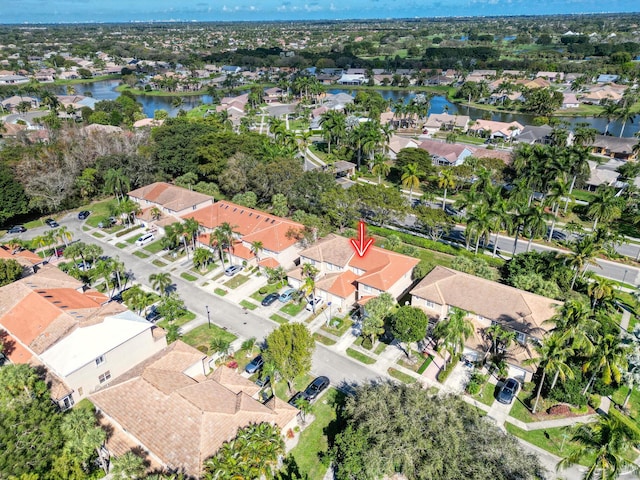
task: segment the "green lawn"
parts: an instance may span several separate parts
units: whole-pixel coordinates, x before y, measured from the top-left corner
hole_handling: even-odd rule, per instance
[[[510,423],[506,422],[505,427],[509,433],[530,443],[557,456],[562,457],[566,456],[575,444],[570,440],[571,436],[571,431],[570,427],[551,428],[529,431],[523,430]],[[587,465],[587,458],[580,460],[581,465]]]
[[[277,314],[272,314],[269,318],[274,321],[280,324],[288,323],[288,320],[285,318]]]
[[[132,254],[142,259],[145,259],[149,257],[149,255],[141,251],[136,251]]]
[[[380,355],[386,348],[387,346],[388,345],[383,342],[379,342],[374,351],[375,355]],[[362,338],[361,336],[360,338]]]
[[[157,253],[163,250],[162,243],[162,239],[159,239],[143,247],[146,250],[151,253]]]
[[[126,243],[118,242],[116,245],[117,248],[123,249],[127,247],[128,245]]]
[[[242,300],[240,303],[241,306],[250,310],[254,310],[259,307],[255,304],[246,300]]]
[[[224,296],[228,294],[228,291],[218,287],[217,287],[214,289],[214,293],[220,296]]]
[[[276,284],[268,284],[262,287],[251,295],[250,297],[256,301],[261,302],[268,294],[277,292],[281,288],[280,282]]]
[[[99,232],[93,232],[92,235],[93,236],[97,238],[104,238],[105,236],[105,235]]]
[[[335,345],[336,341],[325,336],[320,334],[320,333],[315,332],[314,334],[313,332],[313,338],[320,343],[321,343],[328,346]]]
[[[203,347],[209,348],[211,341],[215,338],[222,338],[232,343],[237,337],[231,333],[213,324],[212,324],[210,329],[209,325],[205,324],[197,327],[183,335],[182,340],[186,343],[196,348]]]
[[[195,319],[196,315],[192,312],[191,311],[187,311],[187,313],[181,317],[177,318],[173,323],[180,327],[181,326]],[[157,323],[158,325],[159,326],[166,329],[169,323],[168,320],[164,319]]]
[[[492,405],[495,399],[494,393],[497,386],[487,381],[478,395],[474,395],[473,398],[488,406]]]
[[[277,397],[283,400],[288,401],[291,396],[298,391],[303,391],[312,380],[313,378],[310,374],[306,374],[297,377],[293,380],[292,385],[293,392],[287,392],[287,382],[282,380],[278,382],[274,385],[275,393]]]
[[[375,359],[363,354],[360,352],[351,348],[347,348],[346,353],[348,356],[360,362],[368,365],[373,364],[377,361]]]
[[[510,411],[510,416],[526,423],[530,423],[536,421],[530,410],[524,404],[528,398],[530,394],[527,392],[523,392],[521,391],[517,398],[514,402],[513,406]]]
[[[388,370],[388,374],[394,378],[401,381],[402,382],[408,384],[412,384],[414,383],[418,380],[412,376],[398,370],[392,367],[391,366]]]
[[[231,279],[225,283],[223,284],[226,286],[232,289],[234,289],[240,286],[245,283],[249,280],[249,277],[245,275],[237,274]]]
[[[640,391],[634,389],[628,402],[626,407],[629,411],[629,417],[633,420],[640,426]],[[615,391],[611,397],[613,402],[618,405],[622,405],[625,399],[628,392],[628,386],[622,386]]]
[[[299,303],[291,302],[286,305],[279,310],[293,317],[300,313],[304,308],[305,304],[301,302],[302,303]]]
[[[188,281],[192,282],[197,280],[198,279],[197,277],[186,272],[182,272],[180,275],[180,277]]]
[[[128,244],[133,244],[137,241],[139,237],[135,236],[130,237],[125,240]]]
[[[341,337],[352,325],[352,321],[348,318],[343,318],[333,317],[329,323],[329,327],[324,323],[321,329],[338,337]]]
[[[99,223],[107,219],[111,214],[112,208],[117,205],[116,199],[109,199],[82,206],[77,211],[89,210],[92,214],[86,219],[85,223],[90,226],[96,228]]]
[[[152,262],[152,264],[158,267],[163,267],[167,265],[166,263],[158,259],[154,259]]]
[[[302,474],[301,478],[307,478],[311,480],[322,480],[328,468],[328,459],[327,454],[329,442],[329,437],[333,437],[338,430],[336,408],[344,402],[344,394],[335,389],[331,388],[312,406],[312,413],[316,418],[300,435],[299,443],[291,452]]]

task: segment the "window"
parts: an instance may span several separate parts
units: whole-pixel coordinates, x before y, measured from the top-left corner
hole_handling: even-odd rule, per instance
[[[525,334],[521,332],[516,332],[516,339],[520,344],[524,344],[526,341],[526,334]]]
[[[363,291],[369,293],[372,291],[372,288],[369,286],[365,284],[361,284],[363,288]]]
[[[101,355],[95,359],[96,366],[98,366],[105,362],[105,359],[103,355]]]
[[[435,309],[435,304],[432,302],[428,300],[425,300],[425,303],[428,308]]]
[[[71,395],[67,395],[69,396],[64,397],[61,402],[62,404],[61,406],[62,410],[66,410],[70,408],[74,405],[74,401]]]
[[[99,376],[99,382],[102,383],[103,383],[109,380],[111,377],[110,371],[106,371],[106,372]]]

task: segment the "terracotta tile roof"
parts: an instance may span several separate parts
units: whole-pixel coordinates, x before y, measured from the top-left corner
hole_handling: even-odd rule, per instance
[[[358,282],[375,288],[384,291],[388,290],[406,274],[410,274],[415,266],[419,263],[419,259],[372,246],[364,257],[353,256],[350,265],[366,272],[358,278]]]
[[[280,265],[280,263],[272,257],[266,257],[259,261],[258,264],[263,267],[274,268],[278,268]]]
[[[234,437],[238,429],[251,423],[270,422],[283,427],[294,419],[298,411],[285,402],[275,399],[263,404],[252,398],[242,389],[238,391],[236,387],[246,385],[248,381],[225,367],[220,367],[208,380],[198,381],[185,374],[178,371],[185,366],[188,353],[196,363],[202,360],[202,353],[178,341],[165,349],[142,367],[138,366],[121,376],[118,382],[93,394],[91,399],[116,430],[122,429],[135,438],[167,467],[185,471],[188,475],[201,476],[203,461],[214,454],[224,442]],[[149,369],[165,371],[170,386],[154,385],[148,380],[162,381],[159,374],[148,375]],[[176,378],[180,375],[186,377],[184,386],[179,387]]]
[[[358,276],[350,270],[338,273],[329,273],[316,282],[316,286],[320,289],[342,298],[346,298],[356,291],[356,280]]]
[[[4,245],[0,245],[0,259],[12,259],[17,261],[20,265],[27,266],[32,266],[40,264],[45,260],[43,259],[33,252],[26,250],[17,249],[12,251],[10,248]]]
[[[297,240],[291,235],[286,235],[290,231],[298,231],[304,229],[303,225],[285,218],[279,217],[257,210],[245,207],[226,201],[221,201],[181,216],[185,218],[194,218],[206,229],[212,230],[226,222],[233,226],[235,231],[241,236],[244,242],[251,243],[258,241],[262,242],[265,249],[275,252],[280,252],[295,244]]]
[[[320,263],[325,262],[344,268],[349,264],[349,262],[354,255],[354,250],[348,239],[334,234],[331,234],[319,240],[314,244],[300,253],[300,256],[308,258]],[[305,262],[302,259],[301,263]]]
[[[443,267],[437,265],[410,293],[414,296],[442,305],[454,306],[488,319],[496,321],[515,330],[541,338],[550,327],[543,323],[556,313],[556,308],[561,302],[478,277]]]
[[[128,193],[129,196],[137,199],[144,200],[157,204],[171,211],[179,211],[206,202],[213,202],[213,198],[207,195],[196,192],[164,182],[157,182],[132,191]]]

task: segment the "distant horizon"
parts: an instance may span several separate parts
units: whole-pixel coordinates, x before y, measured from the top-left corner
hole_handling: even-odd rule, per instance
[[[30,25],[131,23],[266,22],[419,20],[424,19],[502,17],[564,15],[583,15],[640,13],[638,2],[630,0],[610,0],[605,5],[597,0],[556,0],[537,2],[526,0],[430,0],[350,0],[323,2],[316,0],[230,0],[228,5],[222,0],[146,0],[99,0],[24,0],[0,4],[0,25]]]

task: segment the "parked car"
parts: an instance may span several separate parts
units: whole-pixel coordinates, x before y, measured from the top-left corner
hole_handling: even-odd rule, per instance
[[[279,301],[285,303],[291,300],[293,297],[296,291],[295,289],[289,289],[279,295]]]
[[[123,293],[130,289],[132,287],[127,287],[119,292],[112,297],[112,300],[118,302],[118,303],[122,303],[123,301],[123,296],[122,298]]]
[[[258,355],[245,367],[245,371],[250,374],[252,374],[257,372],[261,369],[264,364],[264,359],[263,361],[262,355]]]
[[[269,384],[270,382],[270,376],[265,376],[267,377],[262,377],[258,378],[255,382],[256,385],[260,387],[263,387]]]
[[[231,277],[240,272],[243,268],[243,266],[239,265],[231,265],[225,269],[224,274]]]
[[[60,246],[62,247],[57,247],[55,251],[55,255],[56,257],[60,257],[64,255],[64,251],[66,247],[64,246]]]
[[[17,233],[21,233],[26,232],[27,229],[23,226],[21,225],[17,225],[12,227],[8,230],[8,233],[13,234]]]
[[[84,220],[90,216],[91,212],[86,210],[84,211],[79,212],[78,217],[79,220]]]
[[[308,302],[305,308],[308,311],[312,311],[320,306],[321,306],[324,301],[323,298],[317,297],[315,298],[311,298]]]
[[[57,221],[52,218],[49,218],[44,221],[50,228],[55,228],[59,227],[59,225]]]
[[[501,403],[506,404],[511,404],[513,400],[516,396],[519,390],[520,385],[518,381],[512,378],[508,378],[504,383],[500,389],[497,396],[497,400]]]
[[[295,407],[297,407],[296,403],[297,403],[299,399],[306,399],[303,392],[297,392],[296,394],[291,397],[288,401],[289,404]]]
[[[84,272],[89,270],[94,267],[93,266],[91,263],[87,262],[78,262],[76,266],[78,269],[79,270]]]
[[[155,239],[155,237],[153,233],[148,233],[141,236],[135,241],[135,245],[138,246],[142,246],[147,244],[151,242]]]
[[[149,322],[155,323],[162,316],[155,305],[152,305],[149,309],[149,310],[146,316],[146,320],[151,321]]]
[[[110,217],[98,223],[98,228],[109,228],[116,224],[118,220],[114,217]]]
[[[324,376],[321,376],[316,378],[308,385],[303,394],[305,399],[309,401],[314,399],[323,391],[329,386],[330,382],[328,377]]]
[[[261,301],[262,306],[268,306],[272,304],[277,300],[279,299],[280,295],[277,293],[270,293]]]

